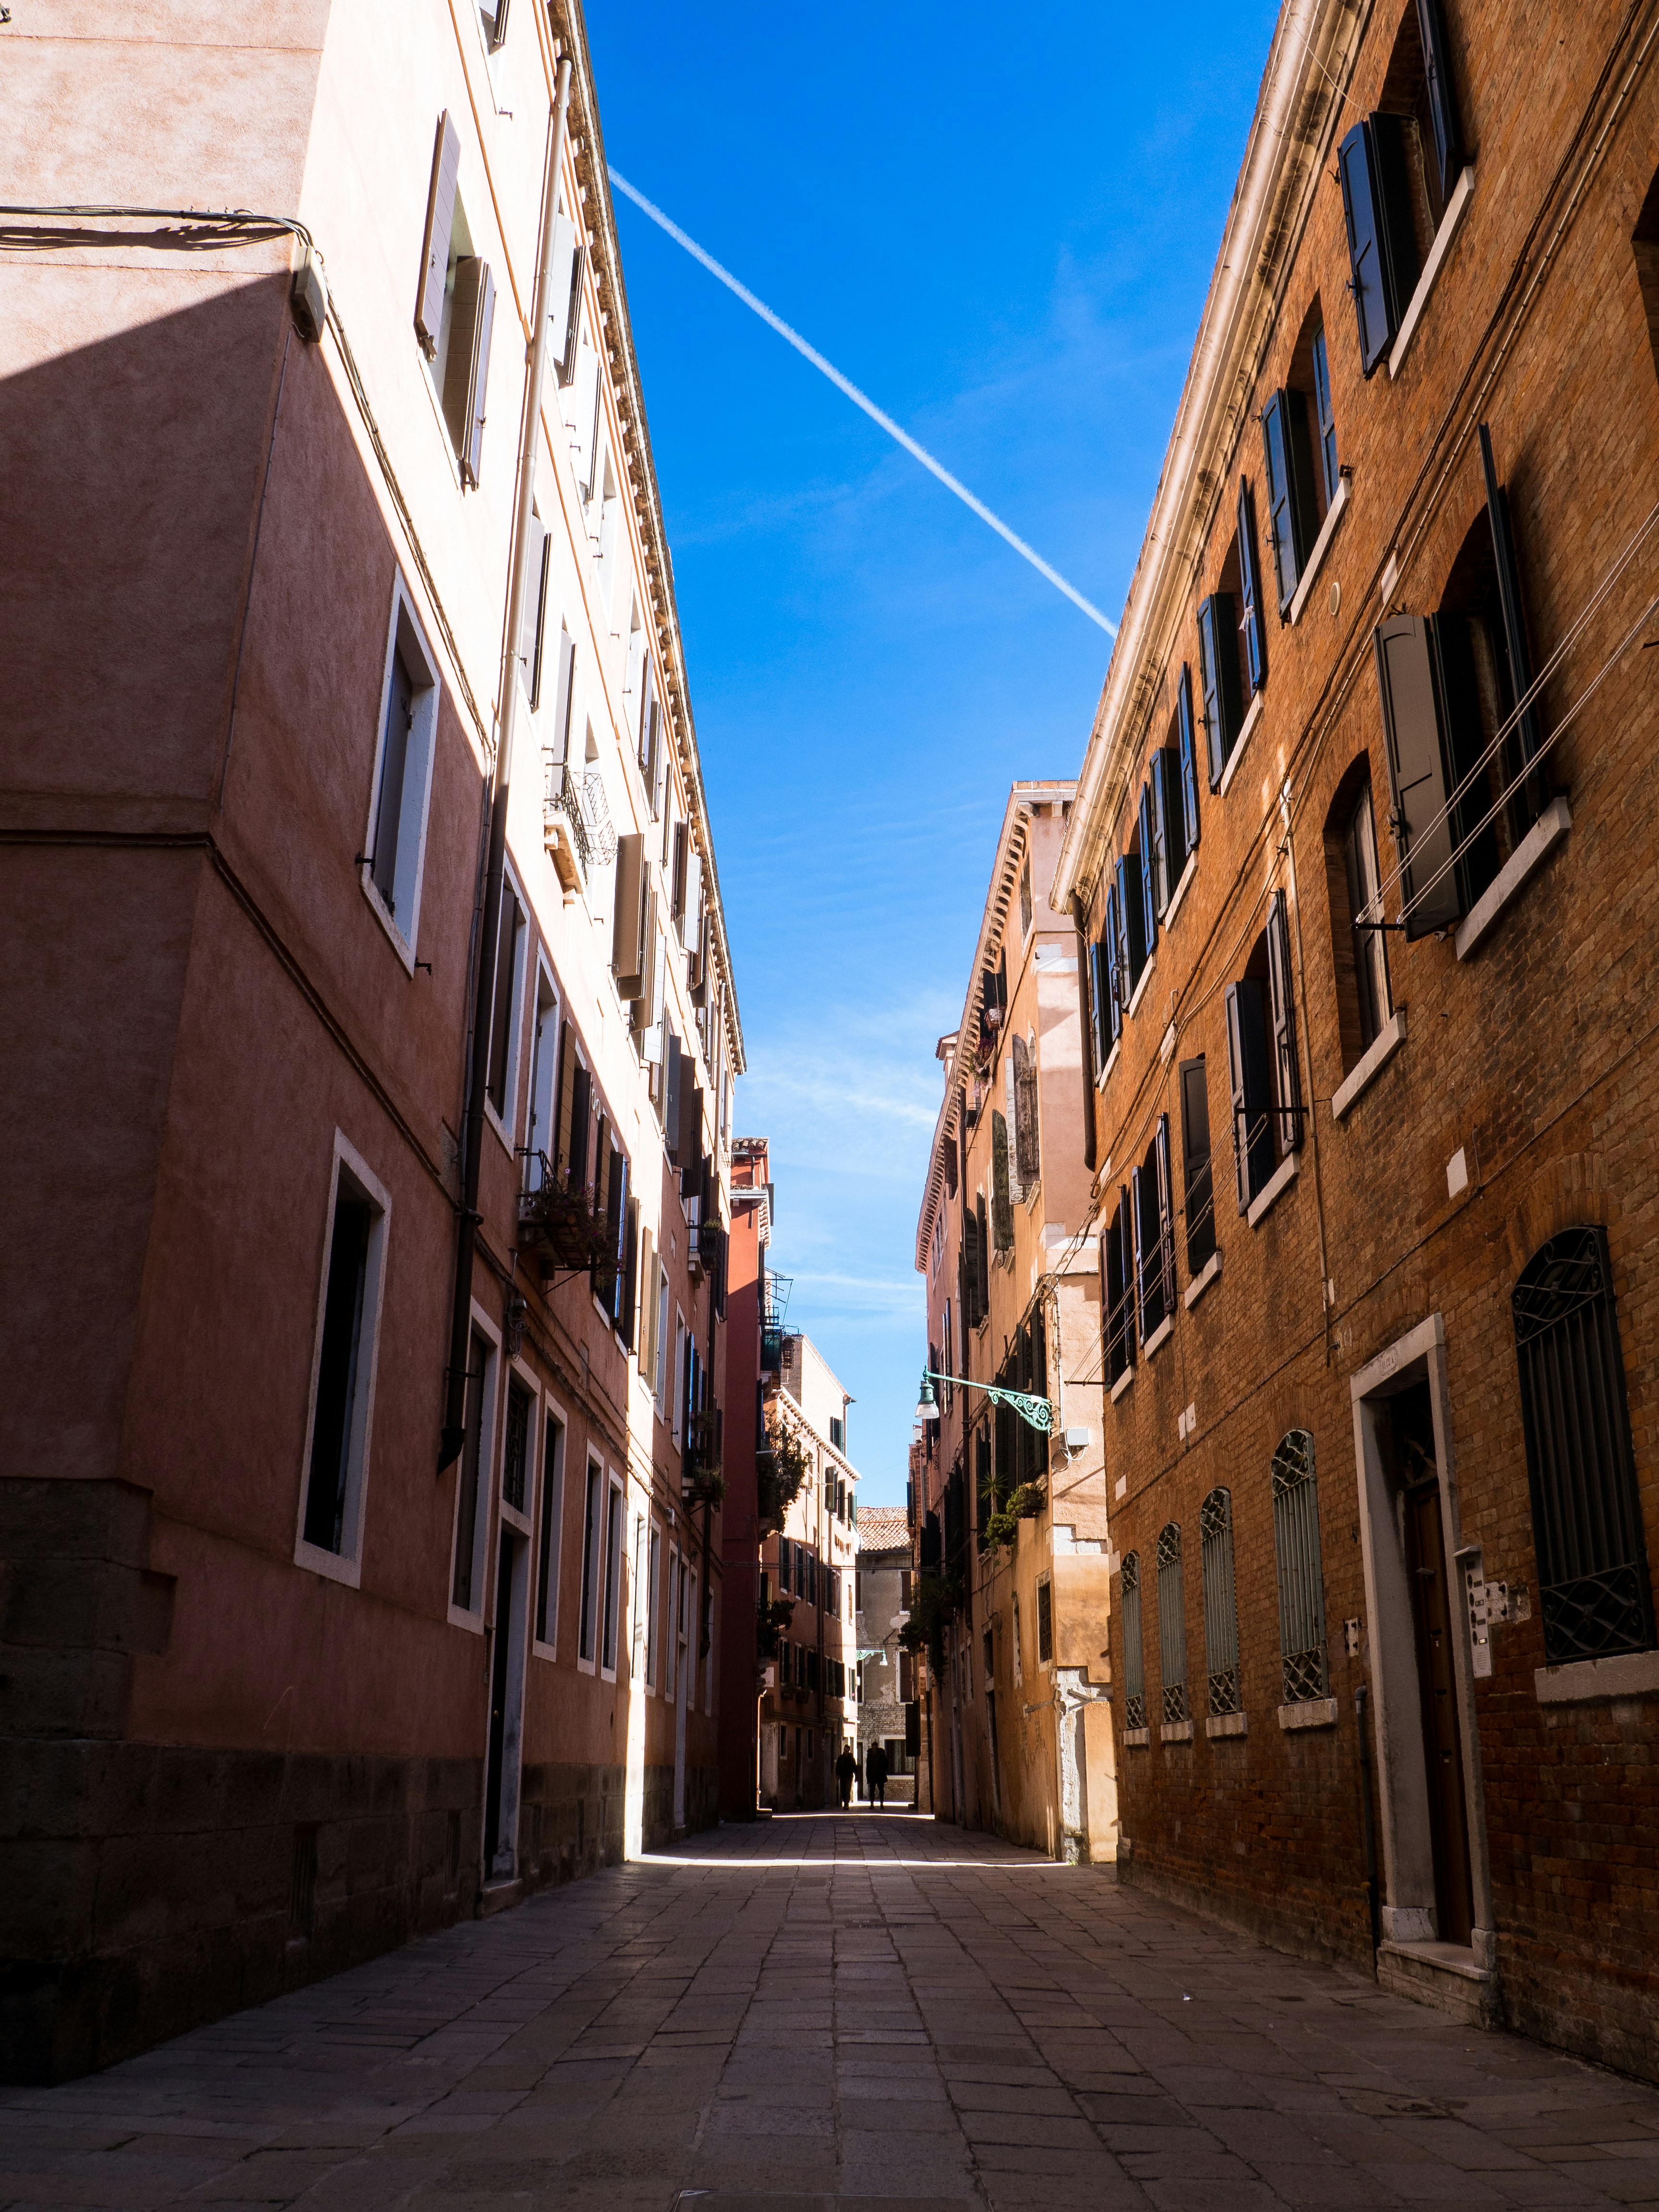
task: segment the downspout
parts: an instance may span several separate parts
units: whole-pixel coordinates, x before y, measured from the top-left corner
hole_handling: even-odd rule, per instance
[[[558,64],[533,310],[534,319],[520,439],[517,499],[503,647],[499,736],[495,764],[489,843],[483,918],[477,948],[471,1060],[463,1133],[463,1172],[445,1408],[437,1471],[440,1474],[459,1456],[464,1443],[471,1306],[490,1037],[489,1018],[503,886],[509,790],[519,688],[516,659],[547,348],[548,313],[571,71],[568,56]]]

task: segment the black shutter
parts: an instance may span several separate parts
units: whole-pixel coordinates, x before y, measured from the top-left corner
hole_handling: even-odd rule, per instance
[[[986,1200],[981,1193],[976,1195],[975,1205],[976,1226],[975,1249],[977,1275],[976,1291],[976,1313],[981,1322],[988,1316],[990,1241]]]
[[[1352,271],[1350,288],[1355,302],[1363,373],[1369,379],[1388,352],[1396,330],[1390,291],[1384,275],[1384,251],[1370,123],[1364,119],[1351,130],[1339,148],[1338,161]]]
[[[1401,886],[1407,937],[1412,939],[1451,926],[1461,912],[1452,861],[1452,836],[1446,812],[1449,793],[1443,711],[1429,623],[1420,616],[1400,616],[1383,621],[1374,632],[1393,805],[1389,822],[1401,860]]]
[[[1237,636],[1237,624],[1232,593],[1219,591],[1203,601],[1199,611],[1200,658],[1211,789],[1218,787],[1234,744],[1242,720]]]
[[[1089,1042],[1092,1064],[1089,1071],[1091,1079],[1103,1068],[1107,1054],[1105,1009],[1106,975],[1102,945],[1097,942],[1085,946],[1088,989]]]
[[[415,319],[417,335],[428,358],[435,354],[441,328],[460,151],[459,137],[447,111],[438,119],[426,219],[422,268]]]
[[[1182,874],[1186,854],[1182,810],[1182,775],[1179,756],[1174,748],[1164,747],[1154,753],[1149,764],[1152,836],[1156,869],[1155,900],[1160,917],[1167,915],[1168,906]]]
[[[637,1199],[629,1198],[627,1204],[623,1280],[618,1326],[629,1352],[636,1351],[642,1338],[636,1328],[640,1244],[640,1206]]]
[[[1489,427],[1484,422],[1479,425],[1480,445],[1512,692],[1511,710],[1532,689],[1533,677],[1507,491],[1498,482]],[[1536,702],[1522,708],[1516,726],[1522,762],[1530,767],[1541,748],[1542,734]]]
[[[1107,890],[1102,945],[1105,958],[1107,1010],[1111,1043],[1115,1046],[1121,1036],[1123,1006],[1127,995],[1122,969],[1122,934],[1120,923],[1117,890],[1115,886]]]
[[[1442,204],[1449,199],[1463,166],[1465,156],[1449,60],[1449,52],[1440,0],[1416,0]]]
[[[1300,1079],[1296,1038],[1293,982],[1286,896],[1282,888],[1275,892],[1267,917],[1267,938],[1281,1152],[1287,1153],[1300,1147],[1302,1126]]]
[[[1206,1062],[1201,1058],[1182,1064],[1179,1073],[1183,1134],[1183,1182],[1188,1272],[1194,1276],[1206,1266],[1216,1246],[1206,1082]]]
[[[1143,1191],[1145,1170],[1141,1165],[1131,1166],[1128,1194],[1132,1247],[1132,1267],[1137,1331],[1142,1343],[1149,1332],[1146,1310],[1146,1254],[1143,1246],[1143,1227],[1146,1217],[1146,1200]]]
[[[1200,815],[1190,665],[1183,663],[1177,693],[1177,726],[1182,797],[1182,838],[1184,854],[1189,855],[1197,849],[1200,840]]]
[[[1159,921],[1167,903],[1167,880],[1160,824],[1155,821],[1150,776],[1142,787],[1139,807],[1138,832],[1141,870],[1143,928],[1149,951],[1155,944]]]
[[[1260,985],[1248,979],[1228,987],[1225,995],[1228,1048],[1238,1210],[1242,1215],[1273,1172],[1273,1151],[1268,1071]]]
[[[1269,533],[1273,554],[1279,611],[1285,617],[1319,529],[1313,488],[1306,398],[1299,390],[1281,390],[1273,394],[1261,416],[1269,511]]]
[[[1146,942],[1139,858],[1132,853],[1121,857],[1117,865],[1117,898],[1120,933],[1120,963],[1122,969],[1126,1009],[1143,972],[1150,948]]]
[[[1173,1185],[1169,1115],[1164,1114],[1159,1116],[1154,1144],[1158,1226],[1158,1266],[1164,1310],[1167,1314],[1172,1311],[1175,1294],[1174,1221]]]
[[[665,1147],[670,1163],[676,1167],[679,1166],[680,1134],[684,1060],[679,1040],[671,1024],[666,1025],[665,1091]]]
[[[1237,528],[1242,593],[1243,605],[1239,626],[1245,641],[1246,654],[1252,692],[1259,691],[1265,684],[1267,671],[1266,631],[1255,522],[1253,495],[1248,479],[1241,476],[1237,504]]]

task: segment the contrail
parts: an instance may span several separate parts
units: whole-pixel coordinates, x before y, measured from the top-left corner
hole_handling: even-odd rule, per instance
[[[613,167],[607,165],[611,182],[799,353],[1025,560],[1112,638],[1115,640],[1118,628],[899,425],[805,339]]]

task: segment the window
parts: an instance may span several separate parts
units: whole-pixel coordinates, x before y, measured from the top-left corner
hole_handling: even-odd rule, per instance
[[[611,619],[617,574],[621,500],[612,455],[607,447],[601,476],[601,500],[598,544],[599,601],[609,627],[616,628]]]
[[[1560,1231],[1535,1253],[1517,1279],[1512,1302],[1546,1657],[1552,1663],[1652,1649],[1656,1641],[1653,1597],[1640,1506],[1607,1237],[1599,1226],[1580,1225]]]
[[[1107,1383],[1109,1389],[1133,1368],[1136,1340],[1134,1243],[1131,1191],[1120,1187],[1118,1204],[1101,1240],[1102,1321]]]
[[[1214,1717],[1237,1713],[1241,1710],[1234,1558],[1230,1492],[1218,1487],[1206,1496],[1200,1509],[1201,1566],[1204,1602],[1208,1711]]]
[[[1012,1133],[1010,1164],[1010,1194],[1014,1202],[1028,1202],[1034,1195],[1040,1180],[1037,1070],[1034,1055],[1024,1036],[1014,1035],[1005,1064],[1006,1125]]]
[[[1014,1239],[1009,1133],[1007,1120],[1001,1111],[992,1109],[992,1151],[993,1180],[992,1227],[996,1253],[1012,1252]]]
[[[1227,988],[1225,998],[1234,1148],[1239,1212],[1245,1213],[1272,1176],[1279,1161],[1300,1148],[1303,1121],[1286,900],[1282,889],[1274,893],[1268,910],[1268,926],[1254,951],[1244,977]]]
[[[460,1457],[451,1598],[453,1605],[461,1613],[476,1615],[482,1611],[483,1572],[489,1522],[488,1488],[482,1474],[493,1460],[493,1418],[495,1351],[490,1340],[475,1326],[471,1335],[465,1398],[464,1441]]]
[[[844,1451],[846,1447],[846,1425],[844,1418],[831,1416],[830,1419],[830,1440],[834,1449]]]
[[[411,957],[416,941],[440,690],[436,668],[416,623],[401,577],[394,590],[367,849],[359,865],[380,909]]]
[[[1320,514],[1307,395],[1292,386],[1273,392],[1261,416],[1268,516],[1268,534],[1273,553],[1279,614],[1285,619],[1319,531]]]
[[[572,385],[577,374],[582,308],[585,251],[567,214],[562,209],[556,221],[554,279],[548,295],[556,303],[552,330],[558,384],[565,388]]]
[[[1179,1076],[1182,1128],[1184,1205],[1188,1272],[1194,1278],[1200,1273],[1216,1249],[1216,1241],[1205,1056],[1181,1064]]]
[[[1163,1720],[1167,1723],[1178,1723],[1189,1718],[1185,1681],[1187,1663],[1181,1535],[1180,1525],[1171,1522],[1160,1531],[1157,1545],[1158,1619]]]
[[[492,990],[490,1037],[487,1096],[504,1129],[510,1134],[514,1115],[519,1035],[517,1018],[527,932],[525,910],[510,880],[503,880]]]
[[[1408,939],[1445,928],[1468,913],[1548,803],[1538,759],[1544,740],[1533,682],[1521,578],[1506,490],[1498,482],[1488,426],[1478,426],[1486,505],[1465,537],[1436,614],[1391,616],[1375,632],[1396,836],[1401,850],[1401,916]]]
[[[501,1493],[505,1505],[520,1515],[526,1510],[533,1402],[531,1394],[516,1377],[509,1377],[507,1387],[502,1463]]]
[[[510,0],[480,0],[479,15],[488,48],[493,54],[505,43]]]
[[[538,1548],[535,1640],[550,1649],[556,1646],[562,1549],[564,1462],[564,1424],[550,1412],[544,1421]]]
[[[429,191],[416,326],[460,467],[463,484],[472,489],[479,483],[495,289],[487,263],[474,252],[465,210],[457,189],[460,150],[459,133],[447,112],[439,119]]]
[[[309,1447],[301,1534],[301,1550],[355,1564],[358,1557],[375,1371],[387,1201],[384,1190],[337,1137],[331,1214],[323,1262],[323,1288],[314,1354]]]
[[[538,965],[530,1087],[530,1121],[526,1140],[526,1182],[527,1189],[537,1190],[551,1176],[557,1145],[556,1121],[559,1094],[559,1049],[561,1033],[558,1001],[553,982],[545,967]]]
[[[1053,1597],[1051,1579],[1044,1576],[1036,1585],[1037,1655],[1040,1666],[1048,1667],[1053,1661]]]
[[[1152,950],[1146,932],[1146,903],[1143,896],[1140,854],[1133,846],[1117,860],[1113,896],[1109,902],[1116,935],[1115,958],[1116,989],[1126,1013]]]
[[[1632,234],[1632,244],[1640,293],[1645,312],[1648,335],[1656,368],[1659,370],[1659,172],[1656,173]]]
[[[1130,1194],[1135,1289],[1140,1340],[1144,1346],[1172,1313],[1175,1287],[1173,1213],[1169,1116],[1161,1116],[1144,1162],[1131,1170]]]
[[[1123,1557],[1121,1577],[1123,1626],[1125,1681],[1124,1726],[1130,1730],[1144,1731],[1147,1725],[1145,1686],[1140,1565],[1138,1553],[1133,1551]]]
[[[1381,878],[1368,757],[1362,756],[1342,779],[1332,804],[1325,830],[1328,883],[1334,928],[1339,1020],[1345,1067],[1352,1068],[1377,1036],[1392,1012],[1385,932],[1370,925],[1382,921]]]
[[[670,1285],[666,1271],[658,1264],[657,1315],[655,1328],[653,1388],[659,1413],[666,1413]]]
[[[621,1484],[613,1481],[609,1488],[605,1537],[602,1655],[602,1670],[613,1675],[617,1668],[620,1612],[624,1516],[624,1494]]]
[[[612,970],[619,998],[629,1002],[646,993],[649,915],[650,872],[646,864],[643,837],[635,832],[618,838],[616,863]]]
[[[523,576],[517,657],[520,679],[532,713],[540,708],[543,690],[546,619],[550,577],[552,541],[539,516],[532,512]]]
[[[1236,547],[1241,600],[1239,628],[1244,650],[1244,673],[1252,693],[1260,692],[1267,679],[1267,637],[1256,538],[1253,491],[1247,477],[1241,476],[1237,497]]]
[[[1034,911],[1032,896],[1030,863],[1028,856],[1023,866],[1019,884],[1019,900],[1022,934],[1022,939],[1030,933]]]
[[[602,1465],[591,1458],[587,1464],[585,1491],[582,1564],[578,1645],[579,1660],[591,1668],[596,1657],[598,1600],[600,1574],[601,1516],[604,1474]]]
[[[1210,595],[1200,605],[1198,616],[1200,671],[1211,790],[1218,789],[1243,726],[1235,596],[1224,587]]]
[[[1287,1705],[1322,1699],[1328,1694],[1321,1544],[1315,1481],[1314,1439],[1306,1431],[1292,1431],[1285,1436],[1273,1455],[1271,1471],[1279,1589],[1284,1701]]]

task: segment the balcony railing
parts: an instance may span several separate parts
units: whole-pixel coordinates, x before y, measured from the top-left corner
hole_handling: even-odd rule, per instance
[[[556,1174],[544,1152],[530,1153],[526,1186],[520,1196],[520,1246],[538,1250],[563,1269],[580,1270],[613,1260],[612,1235],[603,1208],[596,1208],[592,1185],[574,1184]]]
[[[544,798],[544,845],[564,891],[572,894],[582,891],[593,863],[592,849],[583,813],[582,792],[568,766],[550,763]]]

